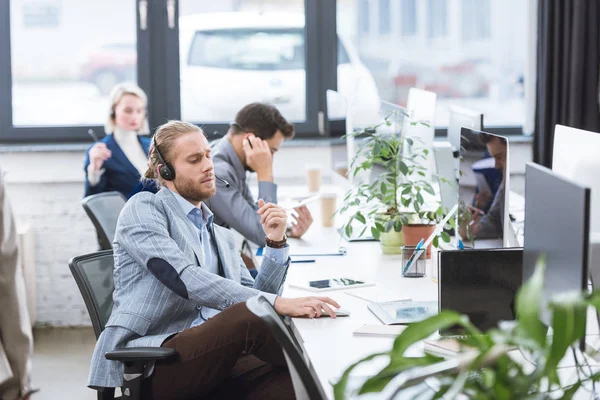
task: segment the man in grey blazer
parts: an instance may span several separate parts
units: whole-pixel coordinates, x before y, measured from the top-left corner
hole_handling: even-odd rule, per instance
[[[202,131],[195,125],[172,120],[157,129],[149,155],[149,168],[144,177],[157,180],[162,189],[156,194],[141,192],[130,199],[120,214],[113,246],[115,259],[113,309],[105,329],[98,340],[93,356],[89,380],[90,388],[120,387],[123,369],[120,363],[104,359],[105,352],[120,347],[159,346],[175,348],[178,355],[175,360],[158,362],[149,369],[142,385],[144,398],[160,399],[217,398],[293,398],[293,390],[282,352],[267,326],[246,308],[244,301],[253,296],[263,295],[273,304],[276,311],[282,315],[318,317],[324,312],[336,316],[330,306],[340,307],[337,303],[326,297],[286,298],[279,297],[289,264],[288,249],[285,236],[286,212],[272,203],[259,202],[258,214],[265,233],[267,246],[259,275],[253,280],[236,251],[232,235],[228,230],[212,224],[213,215],[203,202],[216,193],[215,177],[209,145]]]
[[[260,219],[257,214],[257,204],[250,192],[246,179],[247,171],[257,173],[259,198],[268,202],[277,203],[277,186],[274,182],[273,157],[285,139],[291,139],[294,135],[294,129],[273,105],[261,103],[251,103],[242,108],[237,114],[226,136],[214,146],[214,164],[217,175],[227,181],[228,186],[222,181],[217,181],[218,190],[215,196],[209,200],[209,208],[215,213],[215,224],[234,229],[247,239],[260,246],[266,245]],[[299,238],[307,231],[313,220],[307,206],[302,206],[295,209],[298,215],[289,232],[289,236]]]

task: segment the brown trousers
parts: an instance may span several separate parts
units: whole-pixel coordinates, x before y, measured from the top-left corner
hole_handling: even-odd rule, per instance
[[[244,303],[239,303],[227,309],[197,327],[184,330],[166,341],[162,347],[176,348],[177,356],[172,360],[157,362],[152,377],[142,380],[142,398],[158,400],[167,399],[236,399],[261,400],[276,399],[280,400],[295,399],[292,383],[281,348],[267,326],[261,319],[250,312]]]

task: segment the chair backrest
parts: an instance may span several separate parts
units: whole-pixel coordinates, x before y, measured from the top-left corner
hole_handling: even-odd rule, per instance
[[[69,262],[69,268],[75,280],[82,295],[92,323],[96,337],[103,331],[112,311],[114,284],[113,278],[114,262],[112,250],[105,250],[89,254],[79,256],[72,258]]]
[[[120,192],[113,191],[90,195],[81,200],[81,204],[97,230],[100,243],[102,250],[112,249],[112,243],[116,229],[118,217],[127,200]]]
[[[297,400],[325,400],[327,397],[314,370],[311,365],[309,360],[305,358],[296,340],[269,302],[262,296],[253,297],[246,301],[246,305],[250,311],[261,318],[270,328],[282,348],[288,364]]]

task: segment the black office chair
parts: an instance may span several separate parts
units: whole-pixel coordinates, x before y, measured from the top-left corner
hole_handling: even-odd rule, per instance
[[[309,360],[305,358],[299,345],[295,338],[271,305],[263,296],[253,297],[246,301],[247,306],[250,311],[262,319],[270,328],[284,352],[290,372],[297,400],[326,400],[327,397],[314,370],[311,365]]]
[[[96,338],[98,338],[104,329],[112,311],[113,303],[112,295],[114,290],[113,274],[114,264],[112,249],[71,258],[69,262],[69,267],[81,293],[91,319]],[[176,353],[174,349],[167,348],[141,347],[120,349],[105,353],[105,357],[110,360],[119,361],[125,365],[124,375],[138,377],[131,380],[123,380],[122,395],[121,399],[140,400],[141,381],[145,365],[150,361],[165,359],[171,357]],[[98,391],[98,400],[115,399],[114,389],[108,388],[102,391]]]
[[[85,197],[81,202],[82,205],[97,231],[99,243],[102,250],[112,249],[112,243],[115,234],[118,217],[127,200],[120,192],[112,191],[92,195]]]

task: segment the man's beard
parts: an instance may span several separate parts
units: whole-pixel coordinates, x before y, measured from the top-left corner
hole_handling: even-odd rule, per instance
[[[213,178],[213,186],[209,189],[202,190],[201,187],[202,183],[188,178],[186,179],[176,178],[174,182],[175,187],[180,195],[187,200],[196,203],[204,201],[210,198],[216,194],[216,186]]]

